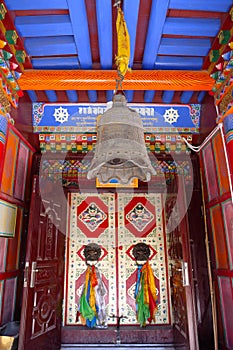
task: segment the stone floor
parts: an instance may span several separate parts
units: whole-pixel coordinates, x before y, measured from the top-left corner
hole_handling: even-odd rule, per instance
[[[187,348],[182,345],[178,345],[174,346],[174,344],[123,344],[64,344],[61,346],[61,350],[97,350],[95,349],[102,350],[106,350],[110,349],[111,350],[115,349],[120,350],[133,350],[131,349],[138,350],[146,349],[165,350],[186,350]]]

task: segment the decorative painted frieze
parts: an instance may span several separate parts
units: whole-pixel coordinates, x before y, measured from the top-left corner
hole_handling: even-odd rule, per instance
[[[16,108],[18,104],[19,97],[23,96],[23,92],[18,84],[18,80],[24,70],[24,65],[25,61],[29,59],[24,50],[24,47],[14,25],[5,5],[6,4],[0,3],[0,38],[1,36],[0,45],[0,91],[4,94],[10,105]]]
[[[65,133],[96,132],[96,121],[99,115],[103,114],[110,107],[107,103],[79,104],[80,103],[73,104],[33,103],[33,109],[32,113],[33,123],[33,131],[40,134],[47,133]],[[129,108],[135,109],[137,113],[141,116],[143,125],[145,132],[168,133],[199,133],[200,111],[200,104],[184,105],[178,105],[134,104],[128,103]]]
[[[232,112],[233,100],[232,92],[233,90],[233,24],[232,26],[233,18],[233,7],[232,7],[227,18],[225,23],[222,28],[217,37],[218,40],[215,42],[209,54],[209,61],[210,63],[208,69],[211,77],[215,79],[215,84],[213,85],[211,93],[214,97],[218,113],[217,122],[221,122],[225,117],[227,115]]]

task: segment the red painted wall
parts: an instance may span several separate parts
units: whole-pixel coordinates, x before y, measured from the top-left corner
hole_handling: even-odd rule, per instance
[[[7,230],[0,231],[0,326],[11,321],[20,319],[21,305],[20,307],[23,278],[24,256],[24,251],[22,243],[25,239],[30,195],[30,175],[34,150],[3,114],[0,117],[0,173],[0,217],[2,221],[13,220],[13,216],[8,215],[8,207],[13,207],[15,214],[15,228],[12,230],[10,238]]]
[[[200,157],[201,170],[204,184],[204,193],[207,218],[207,227],[210,244],[210,252],[213,283],[213,287],[216,297],[217,326],[219,345],[219,349],[233,349],[233,334],[232,330],[233,318],[233,289],[232,284],[233,272],[232,268],[233,264],[233,237],[232,233],[233,221],[233,207],[230,186],[230,179],[227,167],[227,161],[229,152],[225,158],[224,149],[225,137],[219,130],[210,141],[202,149]]]

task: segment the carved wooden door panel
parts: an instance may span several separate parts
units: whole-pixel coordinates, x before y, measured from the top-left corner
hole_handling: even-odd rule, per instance
[[[36,176],[34,179],[31,203],[29,225],[26,259],[24,281],[24,285],[21,320],[19,344],[19,350],[44,349],[56,350],[60,348],[61,311],[61,307],[63,292],[63,276],[64,254],[64,234],[62,233],[61,226],[64,222],[66,213],[64,213],[64,218],[62,218],[62,209],[60,204],[48,199],[41,200],[39,193],[39,180]]]

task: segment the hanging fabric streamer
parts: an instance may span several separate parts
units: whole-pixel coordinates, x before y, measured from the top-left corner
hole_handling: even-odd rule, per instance
[[[130,39],[126,23],[124,18],[124,14],[120,7],[118,1],[117,5],[118,11],[116,24],[117,36],[118,50],[117,55],[115,58],[115,62],[117,66],[117,71],[121,81],[123,81],[125,75],[128,70],[130,70],[128,66],[129,65],[130,55]]]
[[[88,266],[86,272],[84,285],[81,297],[79,301],[77,316],[77,322],[80,316],[82,324],[90,328],[107,328],[107,317],[105,309],[105,302],[104,298],[107,292],[107,291],[102,279],[102,275],[97,267],[93,266]]]
[[[137,319],[141,326],[146,326],[147,321],[150,323],[155,320],[155,316],[157,309],[157,296],[156,291],[155,278],[151,267],[148,261],[143,265],[138,266],[138,270],[136,286],[135,291],[136,307]]]

